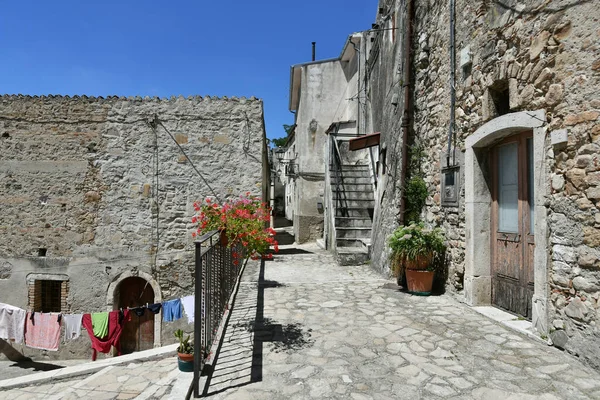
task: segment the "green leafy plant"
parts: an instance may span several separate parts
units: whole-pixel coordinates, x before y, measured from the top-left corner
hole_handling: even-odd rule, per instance
[[[396,275],[400,276],[405,268],[434,270],[438,264],[432,262],[435,256],[442,254],[445,250],[444,239],[440,228],[430,229],[425,228],[423,223],[413,223],[407,226],[400,226],[392,233],[388,239],[388,244],[392,252],[391,256],[392,268]]]
[[[269,250],[272,245],[276,253],[279,249],[277,242],[274,237],[276,233],[273,229],[264,227],[270,218],[270,210],[260,198],[252,196],[248,192],[236,199],[231,199],[222,204],[216,202],[209,198],[205,199],[204,203],[194,203],[194,207],[198,215],[192,218],[192,223],[198,224],[198,229],[191,235],[195,236],[215,230],[224,232],[228,240],[228,247],[232,247],[240,243],[245,247],[248,257],[255,259],[262,257],[273,258]],[[234,264],[239,264],[240,254],[233,252]]]
[[[427,186],[423,178],[419,176],[409,179],[405,186],[405,200],[406,204],[405,209],[405,222],[419,222],[421,211],[425,205],[428,194]]]
[[[178,353],[187,354],[193,354],[194,352],[194,348],[193,343],[190,343],[190,335],[188,335],[184,340],[184,334],[183,330],[179,329],[177,329],[174,333],[175,337],[179,339],[179,348],[178,346],[177,351]]]

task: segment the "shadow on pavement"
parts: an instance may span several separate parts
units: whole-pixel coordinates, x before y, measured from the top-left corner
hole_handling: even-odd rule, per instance
[[[249,380],[242,383],[229,385],[213,391],[210,390],[214,370],[205,371],[207,378],[202,397],[215,395],[231,389],[245,386],[263,380],[263,350],[265,342],[273,342],[275,352],[292,352],[312,345],[314,341],[311,337],[311,329],[305,331],[300,323],[281,325],[268,318],[264,318],[264,288],[272,288],[285,287],[285,285],[275,281],[265,280],[265,260],[261,260],[258,284],[258,292],[256,300],[256,313],[254,319],[242,324],[228,326],[227,329],[241,327],[243,332],[252,332],[252,357]],[[219,358],[226,357],[228,366],[226,373],[219,374],[219,379],[226,375],[235,374],[244,370],[244,351],[223,349],[217,353],[213,365],[217,367]],[[228,343],[243,343],[244,335],[234,333]],[[240,304],[244,307],[250,304]],[[235,308],[240,311],[236,304]]]
[[[39,362],[28,359],[24,359],[13,364],[8,367],[15,367],[23,369],[33,369],[33,371],[47,371],[64,368],[64,366],[47,363]]]

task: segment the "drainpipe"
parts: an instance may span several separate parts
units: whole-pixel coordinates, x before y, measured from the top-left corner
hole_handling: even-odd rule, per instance
[[[406,174],[408,166],[408,136],[410,124],[410,109],[411,99],[410,95],[411,67],[411,49],[413,22],[413,0],[407,0],[406,25],[406,33],[404,43],[404,74],[403,78],[404,98],[404,107],[402,121],[402,162],[400,178],[400,186],[402,191],[402,195],[400,199],[400,206],[399,221],[401,225],[404,224],[406,204],[405,194]]]
[[[450,92],[451,96],[450,115],[450,120],[448,132],[448,144],[446,158],[446,166],[448,167],[455,164],[455,149],[456,145],[455,130],[455,103],[456,99],[455,88],[455,70],[456,66],[455,45],[455,0],[450,0]],[[452,160],[452,164],[450,164],[450,156],[451,150],[453,153]],[[454,141],[454,149],[452,149],[452,141]]]
[[[360,112],[361,90],[360,86],[361,80],[361,62],[360,51],[357,46],[353,41],[351,36],[350,40],[357,55],[358,59],[357,58],[358,63],[357,90],[358,91],[357,98],[357,115],[356,119],[357,123],[357,136],[360,136]],[[362,43],[362,37],[361,40]]]

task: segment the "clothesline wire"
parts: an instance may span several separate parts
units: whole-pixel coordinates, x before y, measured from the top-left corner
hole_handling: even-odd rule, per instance
[[[103,312],[110,312],[108,311],[87,312],[75,313],[51,312],[47,313],[35,311],[29,311],[16,306],[10,305],[12,304],[4,303],[0,302],[0,304],[4,304],[8,305],[12,307],[18,308],[33,314],[37,313],[44,314],[55,314],[64,316],[65,315],[91,314]],[[186,295],[172,298],[168,300],[163,300],[159,303],[151,303],[154,304],[163,304],[167,302],[179,299],[180,300],[185,297],[191,296],[195,296],[195,294],[190,295]],[[116,310],[112,310],[110,311],[128,310],[132,310],[136,308],[143,307],[148,308],[148,306],[141,305],[136,307],[121,307]],[[150,304],[149,302],[145,304]]]

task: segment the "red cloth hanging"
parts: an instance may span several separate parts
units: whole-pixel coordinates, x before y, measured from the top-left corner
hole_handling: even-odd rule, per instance
[[[92,323],[91,314],[84,314],[82,318],[82,325],[87,331],[92,343],[93,354],[92,355],[92,360],[95,361],[97,356],[97,351],[104,353],[108,353],[113,345],[117,350],[117,354],[121,356],[120,344],[119,340],[123,329],[124,322],[130,319],[130,311],[126,309],[122,311],[113,311],[109,312],[109,330],[108,334],[105,338],[101,339],[94,336]],[[120,317],[120,312],[124,313],[122,317]]]

